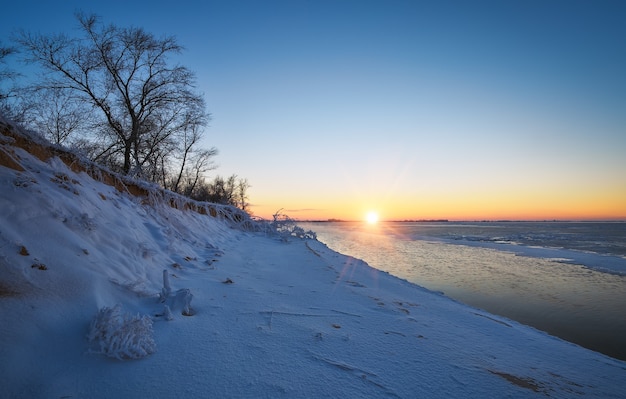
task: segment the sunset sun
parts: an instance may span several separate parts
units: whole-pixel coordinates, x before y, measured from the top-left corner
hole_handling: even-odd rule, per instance
[[[368,224],[376,224],[378,221],[378,215],[376,212],[372,211],[369,211],[366,216],[366,220]]]

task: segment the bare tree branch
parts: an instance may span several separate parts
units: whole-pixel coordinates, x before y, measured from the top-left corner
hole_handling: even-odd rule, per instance
[[[112,141],[104,145],[105,150],[98,155],[119,156],[123,173],[143,175],[146,168],[152,169],[163,167],[164,162],[176,146],[171,143],[187,131],[201,132],[208,122],[209,118],[202,96],[194,92],[196,76],[190,71],[181,65],[170,65],[169,58],[181,52],[182,48],[173,37],[157,38],[139,28],[122,28],[112,25],[104,26],[96,15],[86,15],[78,13],[77,17],[82,35],[73,39],[63,35],[45,36],[22,32],[18,37],[18,41],[28,54],[25,60],[41,65],[46,73],[36,88],[60,90],[74,93],[75,105],[81,101],[90,103],[95,112],[101,131],[109,132],[103,136]],[[115,147],[122,150],[109,151]]]

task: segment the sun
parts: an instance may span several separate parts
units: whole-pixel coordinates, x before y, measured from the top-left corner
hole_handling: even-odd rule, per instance
[[[366,214],[366,220],[368,224],[376,224],[378,221],[378,213],[374,211],[371,211]]]

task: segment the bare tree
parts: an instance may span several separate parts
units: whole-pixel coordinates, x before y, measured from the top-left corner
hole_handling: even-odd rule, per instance
[[[103,26],[95,15],[77,14],[82,36],[73,38],[61,34],[50,36],[20,32],[16,41],[27,51],[26,61],[40,64],[47,73],[36,87],[71,92],[73,100],[87,102],[93,109],[98,123],[90,128],[96,129],[102,142],[101,151],[96,157],[104,160],[110,165],[120,164],[123,173],[142,175],[144,169],[159,168],[160,155],[169,153],[168,147],[180,132],[203,128],[208,122],[209,116],[206,111],[203,97],[195,92],[195,75],[183,66],[170,64],[169,57],[181,52],[182,48],[173,37],[157,38],[140,28],[121,28],[113,25]]]
[[[184,168],[186,172],[182,175],[183,179],[178,187],[178,192],[187,196],[192,196],[192,195],[199,183],[203,181],[204,175],[207,172],[216,168],[211,159],[218,152],[213,148],[209,150],[202,150],[195,153],[189,158],[188,166]]]
[[[0,112],[6,116],[13,118],[15,117],[13,108],[10,103],[10,101],[15,95],[14,81],[20,75],[12,69],[6,66],[6,59],[11,56],[17,53],[17,50],[13,47],[4,47],[0,41]]]
[[[203,97],[195,92],[195,77],[186,67],[171,64],[170,58],[181,52],[182,48],[173,37],[157,38],[139,28],[120,28],[113,25],[104,26],[96,16],[77,15],[80,31],[79,37],[71,37],[61,34],[50,36],[20,32],[15,39],[25,51],[24,61],[41,65],[44,72],[38,82],[30,88],[30,125],[45,133],[56,144],[69,144],[81,151],[95,161],[115,170],[149,179],[167,188],[192,198],[237,206],[244,210],[248,209],[247,196],[248,182],[233,175],[225,179],[217,175],[211,182],[206,182],[205,173],[216,168],[212,160],[217,154],[217,148],[204,149],[200,148],[203,131],[209,120]]]
[[[247,192],[250,187],[250,185],[247,179],[239,179],[236,188],[236,198],[235,202],[236,202],[235,206],[236,206],[244,211],[248,211],[249,207],[248,198]]]
[[[171,190],[189,196],[193,192],[198,182],[205,173],[216,168],[211,159],[219,153],[215,147],[208,150],[202,150],[196,151],[197,144],[201,137],[197,128],[193,127],[182,132],[181,137],[177,141],[178,147],[176,152],[179,166],[178,173],[172,180]]]
[[[207,183],[203,180],[199,181],[194,190],[190,196],[196,200],[205,201],[235,206],[247,212],[249,206],[248,201],[247,191],[250,186],[247,180],[238,178],[236,174],[226,178],[217,175],[212,181]]]
[[[41,133],[50,141],[55,144],[68,144],[72,134],[80,130],[89,120],[89,107],[85,106],[85,103],[74,101],[72,97],[72,93],[58,89],[47,89],[43,90],[30,91],[29,95],[28,118],[29,124],[33,126],[37,131]]]
[[[0,100],[9,97],[9,89],[5,85],[9,82],[13,81],[17,77],[17,73],[11,69],[3,65],[6,63],[6,58],[16,53],[16,49],[12,47],[4,47],[0,41]]]

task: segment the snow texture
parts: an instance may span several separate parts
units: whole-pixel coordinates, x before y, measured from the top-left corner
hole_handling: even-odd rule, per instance
[[[626,398],[626,363],[571,344],[510,320],[465,305],[372,268],[362,261],[338,254],[281,218],[285,232],[229,207],[193,202],[140,182],[132,183],[56,150],[51,153],[13,128],[11,135],[0,122],[0,163],[0,396],[8,398],[83,398],[146,397],[228,398]],[[114,359],[142,359],[122,362]]]

